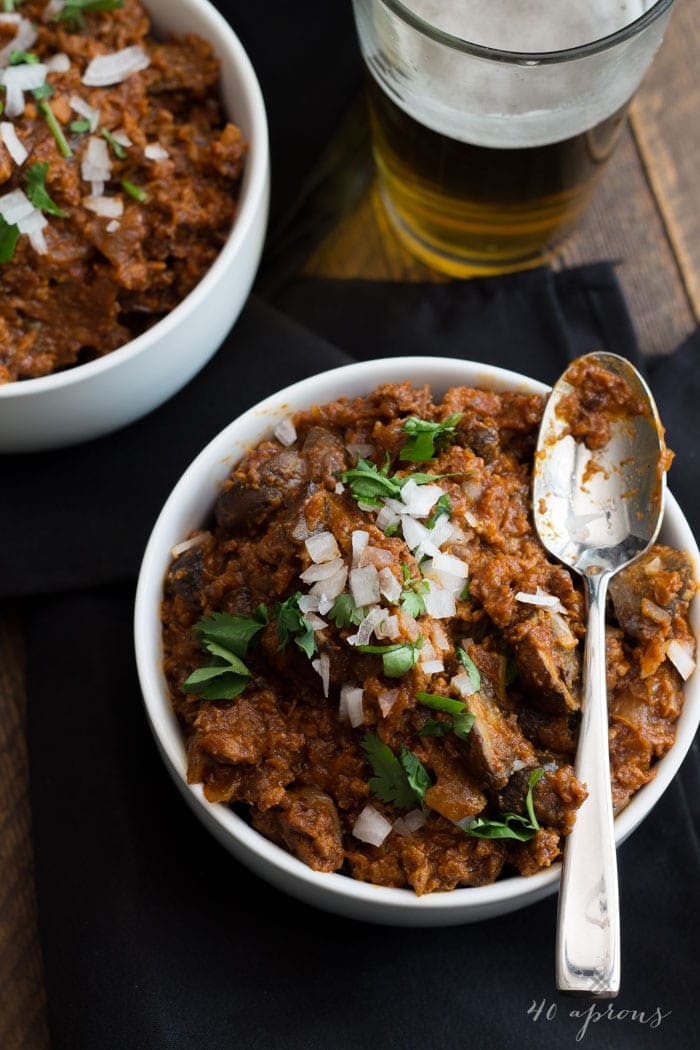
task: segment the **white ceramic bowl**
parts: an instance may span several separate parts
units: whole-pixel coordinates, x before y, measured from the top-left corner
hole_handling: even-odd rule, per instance
[[[24,452],[63,447],[108,433],[145,415],[183,387],[213,355],[238,316],[249,293],[260,259],[267,221],[269,190],[269,155],[267,121],[261,90],[249,58],[231,27],[207,0],[146,0],[156,34],[195,32],[212,44],[221,64],[221,93],[228,117],[237,123],[249,145],[238,211],[229,237],[210,270],[182,302],[151,329],[106,356],[53,375],[0,385],[0,452]]]
[[[420,357],[383,360],[357,364],[322,373],[283,390],[250,409],[221,432],[194,461],[177,484],[159,516],[146,550],[140,572],[135,611],[135,642],[140,683],[153,733],[169,772],[199,819],[232,854],[267,881],[304,901],[346,916],[382,923],[422,926],[468,923],[512,911],[539,900],[557,889],[560,864],[527,878],[516,876],[482,887],[460,889],[418,897],[410,890],[374,886],[342,875],[318,873],[259,834],[226,805],[206,802],[200,785],[186,784],[186,756],[181,733],[171,707],[163,671],[160,610],[163,582],[171,560],[170,549],[203,523],[212,510],[219,488],[245,450],[269,435],[277,420],[293,412],[337,399],[367,394],[379,384],[407,380],[417,385],[429,383],[438,398],[452,385],[467,385],[502,391],[547,392],[545,385],[508,371],[474,363],[437,358]],[[673,747],[656,766],[656,778],[640,790],[616,820],[616,839],[620,844],[649,813],[682,763],[700,721],[700,673],[686,684],[686,698]],[[661,540],[689,552],[699,567],[700,556],[688,524],[674,499],[669,494]],[[700,633],[700,602],[696,601],[692,610],[694,633]]]

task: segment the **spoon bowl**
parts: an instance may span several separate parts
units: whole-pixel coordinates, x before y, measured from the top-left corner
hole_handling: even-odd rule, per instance
[[[534,519],[542,544],[554,556],[584,578],[588,611],[581,700],[582,714],[575,770],[589,791],[565,848],[559,903],[557,946],[557,986],[561,991],[598,998],[616,997],[620,982],[620,921],[608,744],[605,631],[605,602],[609,578],[646,551],[658,535],[663,515],[666,467],[669,459],[655,402],[644,380],[627,360],[601,351],[574,361],[554,387],[541,422],[533,482]]]

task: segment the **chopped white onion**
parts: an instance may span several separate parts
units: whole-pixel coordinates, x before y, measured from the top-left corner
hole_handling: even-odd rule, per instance
[[[324,695],[327,698],[329,694],[330,676],[330,660],[327,654],[321,654],[318,658],[312,661],[311,666],[320,676],[322,680],[322,684]]]
[[[91,60],[81,80],[86,86],[101,87],[112,85],[123,81],[133,74],[147,68],[150,64],[150,59],[141,46],[134,45],[112,53],[95,57]]]
[[[377,625],[375,629],[375,634],[378,639],[388,639],[393,641],[399,638],[400,634],[399,624],[397,616],[393,615],[389,616],[385,615],[384,610],[382,610],[382,618]]]
[[[468,816],[456,821],[453,821],[454,825],[465,831],[469,828],[476,818],[475,816]]]
[[[305,540],[305,545],[310,557],[314,563],[326,563],[340,556],[340,552],[335,538],[331,532],[324,531],[313,535]]]
[[[149,143],[144,148],[144,155],[147,159],[155,161],[160,161],[168,159],[170,155],[168,151],[158,143]]]
[[[685,682],[695,670],[696,665],[693,655],[693,648],[692,643],[682,643],[674,639],[667,644],[666,649],[666,655],[676,668]]]
[[[445,652],[452,649],[452,645],[443,628],[437,623],[432,625],[431,633],[433,644],[438,652]]]
[[[451,684],[459,695],[466,698],[472,695],[478,691],[475,687],[474,683],[469,675],[465,673],[460,673],[451,679]]]
[[[554,635],[561,646],[566,649],[573,649],[578,645],[577,640],[563,616],[558,611],[551,609],[547,609],[549,614]]]
[[[345,486],[341,481],[336,482],[334,490],[335,494],[343,494],[345,490]]]
[[[326,615],[332,608],[334,604],[334,599],[332,598],[320,597],[322,598],[318,598],[318,610],[321,615]],[[309,595],[310,599],[316,596]]]
[[[435,619],[447,619],[456,616],[456,606],[454,593],[445,589],[431,586],[430,590],[422,596],[423,598],[428,615]]]
[[[2,141],[12,159],[16,165],[21,166],[28,156],[28,152],[18,136],[14,126],[10,121],[0,122],[0,141]]]
[[[314,583],[310,589],[312,594],[318,595],[321,600],[319,606],[319,611],[326,612],[322,604],[329,599],[332,603],[343,591],[347,581],[348,571],[345,565],[341,563],[341,566],[332,576]]]
[[[320,564],[313,564],[306,570],[299,575],[302,581],[309,584],[327,580],[346,567],[341,557],[336,557],[331,560]]]
[[[43,231],[48,224],[48,221],[39,209],[33,208],[32,212],[18,221],[17,225],[20,232],[27,235],[32,246],[37,253],[42,254],[46,254],[47,250],[47,245]]]
[[[347,637],[348,643],[352,645],[365,645],[370,642],[371,636],[382,620],[386,618],[386,612],[381,607],[373,606],[368,611],[366,615],[359,625],[356,634]]]
[[[34,207],[22,190],[14,190],[0,197],[0,214],[8,225],[14,225],[19,223],[23,219],[29,216],[33,212]]]
[[[525,604],[529,604],[540,607],[555,610],[560,613],[566,613],[566,611],[557,597],[547,593],[538,587],[535,594],[520,591],[516,593],[515,597],[518,602]]]
[[[409,836],[424,827],[426,823],[425,814],[419,809],[415,809],[403,816],[398,818],[393,825],[393,831],[398,834],[404,836]]]
[[[364,690],[358,687],[347,685],[341,686],[340,695],[339,716],[341,720],[346,720],[350,722],[351,726],[356,727],[363,724],[364,718],[363,706],[362,703]]]
[[[443,494],[443,490],[439,486],[430,484],[419,485],[410,478],[403,486],[401,492],[401,498],[407,508],[410,515],[420,518],[428,516],[432,509]]]
[[[359,509],[365,512],[369,513],[373,513],[377,510],[375,505],[359,500],[357,505]]]
[[[662,570],[662,563],[660,557],[656,556],[644,566],[644,570],[647,575],[654,575]]]
[[[61,13],[65,6],[65,0],[50,0],[42,12],[42,21],[46,23],[52,20],[57,15]]]
[[[464,516],[466,522],[471,528],[476,528],[478,524],[478,520],[474,514],[468,511],[465,511]]]
[[[390,527],[397,524],[400,520],[400,516],[385,504],[380,510],[376,518],[375,523],[380,530],[385,531]]]
[[[371,804],[367,804],[360,814],[353,828],[352,834],[357,839],[375,846],[381,846],[392,830],[392,825]]]
[[[346,444],[346,450],[357,459],[361,458],[366,459],[374,453],[375,449],[373,445],[365,443],[357,443],[353,444]]]
[[[465,580],[468,575],[468,567],[465,562],[452,555],[440,552],[433,557],[433,569],[437,572],[442,572]]]
[[[0,50],[0,66],[6,65],[14,51],[28,51],[38,38],[38,32],[29,19],[16,14],[7,14],[2,16],[2,23],[8,25],[16,25],[17,29],[14,38]]]
[[[380,601],[380,590],[377,569],[372,565],[364,567],[352,569],[350,573],[350,591],[357,607],[375,604]]]
[[[328,625],[326,621],[315,613],[311,612],[303,617],[304,623],[315,631],[321,630],[325,629]]]
[[[431,540],[438,548],[442,546],[450,540],[455,541],[455,529],[447,516],[441,515],[433,527],[430,531]]]
[[[320,600],[316,595],[307,594],[300,597],[298,603],[299,611],[303,614],[311,612],[319,612]]]
[[[120,146],[127,148],[131,147],[133,143],[124,129],[118,129],[112,133],[112,137]]]
[[[48,72],[63,73],[69,71],[71,64],[69,56],[64,53],[57,53],[47,60],[47,68]]]
[[[420,626],[414,617],[401,611],[399,617],[403,633],[411,642],[415,642],[421,634],[421,630]]]
[[[117,218],[123,215],[123,200],[119,197],[90,196],[83,198],[82,202],[85,207],[99,216],[112,219]]]
[[[357,565],[361,554],[368,544],[369,540],[369,532],[362,530],[354,530],[352,533],[352,543],[353,565]]]
[[[36,89],[45,83],[47,68],[45,64],[39,63],[14,66],[0,70],[0,84],[4,84],[6,89],[4,111],[5,115],[9,117],[17,117],[23,115],[25,103],[24,91]]]
[[[403,587],[390,568],[386,567],[379,570],[378,576],[381,595],[388,601],[393,604],[397,604],[401,597]]]
[[[116,219],[112,219],[106,226],[106,232],[113,233],[119,230],[122,224]]]
[[[388,716],[394,705],[398,697],[399,693],[399,689],[393,689],[391,690],[385,690],[377,695],[377,700],[384,719]]]
[[[93,132],[97,129],[100,117],[100,111],[92,107],[79,96],[71,96],[69,103],[72,110],[90,122],[90,131]]]
[[[171,550],[171,554],[173,558],[176,558],[188,550],[200,545],[209,533],[202,531],[174,546]]]
[[[398,517],[408,513],[408,509],[402,501],[389,497],[385,497],[383,501],[385,506],[395,513]]]
[[[111,176],[112,166],[106,141],[102,137],[90,136],[81,161],[81,175],[84,180],[90,182],[107,182]],[[93,190],[93,196],[99,196]]]
[[[425,674],[434,674],[444,672],[444,661],[435,658],[434,660],[430,660],[421,662],[421,667]]]
[[[422,524],[410,516],[404,516],[402,520],[402,525],[404,538],[407,544],[412,550],[418,547],[421,542],[426,541],[430,539],[430,531]]]
[[[359,568],[368,565],[373,565],[378,569],[390,565],[394,560],[393,554],[385,549],[372,546],[368,546],[361,552],[358,564]]]

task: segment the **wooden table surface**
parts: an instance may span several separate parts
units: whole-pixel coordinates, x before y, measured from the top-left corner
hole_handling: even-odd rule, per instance
[[[700,323],[700,61],[700,0],[678,0],[665,42],[631,109],[630,118],[593,203],[580,229],[551,259],[556,268],[602,259],[619,260],[619,274],[644,354],[669,353]],[[40,948],[37,935],[26,748],[22,610],[7,603],[0,607],[0,1030],[1,1050],[41,1050],[49,1046]],[[317,194],[325,193],[321,208],[333,227],[312,252],[304,267],[306,272],[338,277],[414,280],[434,279],[435,275],[408,256],[388,228],[371,181],[359,195],[350,192],[330,201],[322,181]],[[326,157],[327,185],[333,186],[333,164],[347,161],[352,135],[364,139],[364,121],[355,113]]]

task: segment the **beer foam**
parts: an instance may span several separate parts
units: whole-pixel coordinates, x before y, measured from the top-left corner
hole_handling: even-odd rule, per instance
[[[379,5],[354,3],[361,44],[368,67],[382,89],[411,117],[439,134],[474,145],[495,148],[528,148],[560,142],[592,128],[624,106],[635,92],[660,43],[668,14],[659,18],[643,32],[612,48],[569,61],[553,63],[504,63],[481,58],[439,44]],[[642,0],[562,0],[556,5],[537,0],[425,0],[408,0],[407,7],[442,29],[474,42],[509,50],[532,51],[556,50],[601,38],[635,20],[650,4]]]

